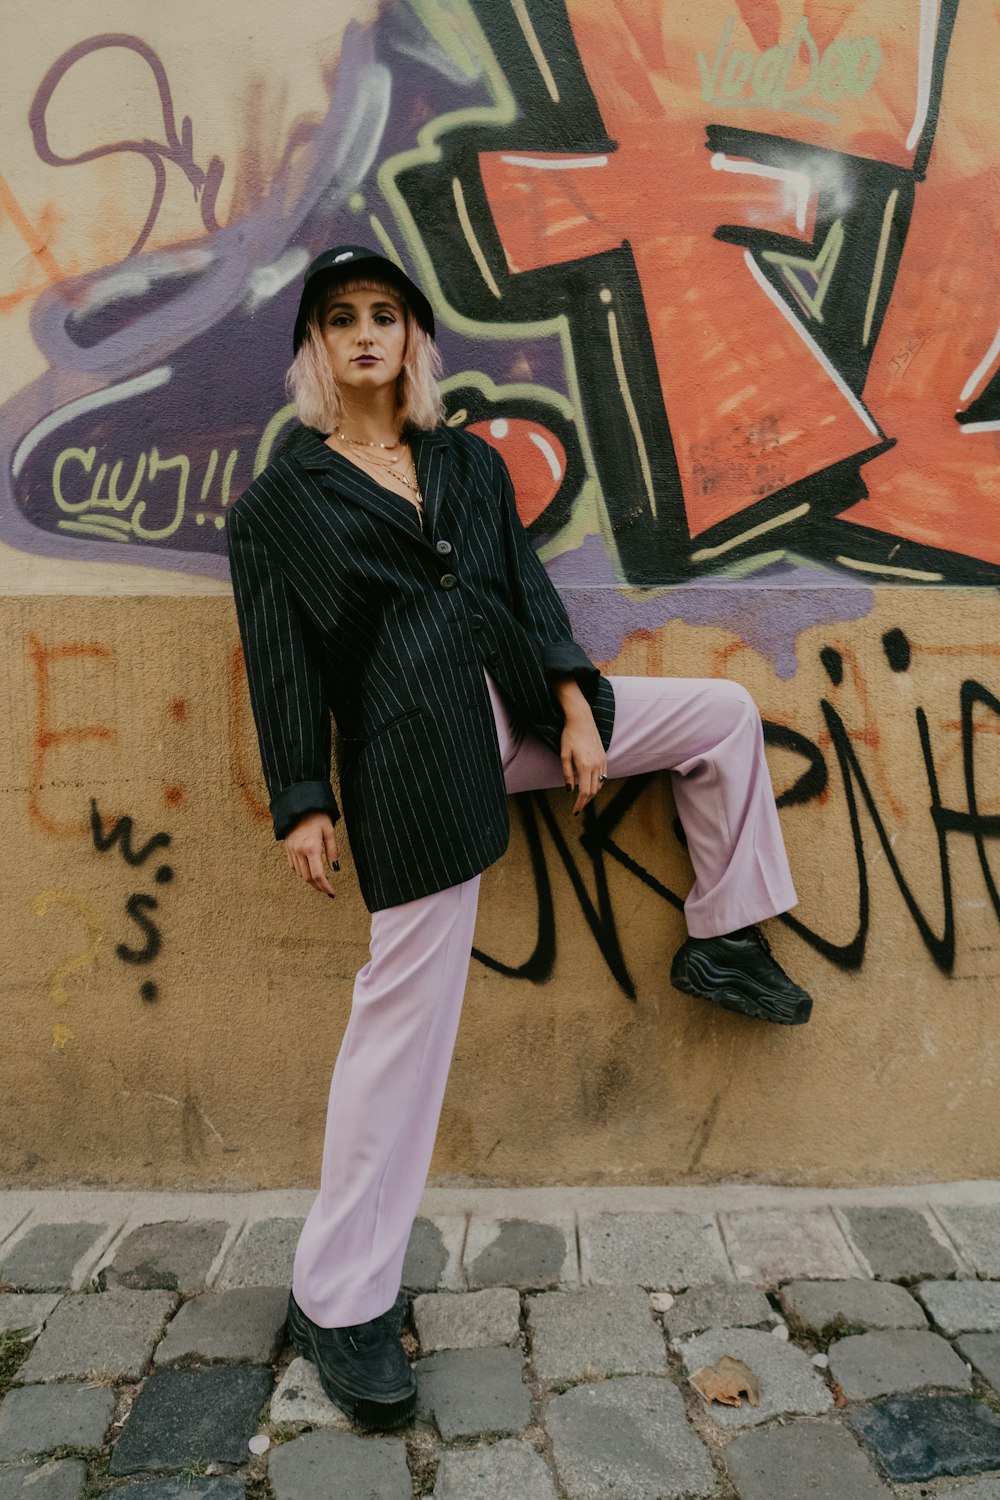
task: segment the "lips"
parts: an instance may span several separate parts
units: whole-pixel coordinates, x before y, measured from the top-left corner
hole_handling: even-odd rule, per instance
[[[352,362],[365,366],[373,365],[379,362],[378,357],[372,356],[360,356],[354,358]]]

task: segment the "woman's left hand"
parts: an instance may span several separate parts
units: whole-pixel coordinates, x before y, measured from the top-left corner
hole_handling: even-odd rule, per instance
[[[566,714],[560,749],[564,778],[568,789],[576,788],[578,793],[573,810],[575,816],[591,801],[600,789],[607,771],[606,754],[590,708],[584,700],[582,708]]]

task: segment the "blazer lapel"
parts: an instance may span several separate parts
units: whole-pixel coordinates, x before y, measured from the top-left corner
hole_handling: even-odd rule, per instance
[[[417,528],[402,518],[397,505],[378,484],[350,460],[330,449],[319,434],[310,431],[294,450],[294,458],[304,469],[321,474],[325,483],[336,489],[338,495],[367,510],[408,538],[417,545],[430,545],[429,536],[423,536]]]
[[[446,492],[450,469],[451,452],[448,441],[439,428],[433,431],[419,433],[412,440],[418,484],[424,500],[425,511],[428,521],[427,531],[430,538],[434,538],[437,534],[443,498]]]

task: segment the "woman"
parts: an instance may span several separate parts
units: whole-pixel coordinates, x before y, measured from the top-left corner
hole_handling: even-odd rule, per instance
[[[807,1021],[812,1001],[779,968],[754,924],[795,904],[755,707],[742,686],[717,680],[605,678],[573,639],[565,608],[524,535],[505,462],[485,440],[443,424],[432,308],[418,287],[386,258],[362,246],[342,246],[323,253],[308,267],[294,334],[289,386],[303,424],[227,513],[227,536],[237,612],[274,831],[293,873],[330,898],[338,862],[338,806],[330,786],[330,714],[336,722],[341,795],[362,894],[371,913],[371,959],[357,974],[350,1017],[331,1082],[320,1188],[296,1248],[288,1325],[295,1346],[315,1361],[329,1397],[367,1427],[400,1426],[414,1411],[415,1381],[400,1342],[402,1261],[429,1169],[470,959],[480,875],[507,847],[507,793],[566,785],[578,814],[607,778],[669,768],[697,879],[684,907],[690,935],[674,957],[670,978],[678,988],[751,1016],[790,1025]]]

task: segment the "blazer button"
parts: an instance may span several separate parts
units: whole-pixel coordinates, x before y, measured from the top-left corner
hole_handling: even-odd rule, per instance
[[[445,540],[441,540],[436,543],[436,550],[440,555],[445,556],[450,555],[453,550],[451,543]]]
[[[482,629],[485,623],[483,615],[478,614],[471,614],[469,624],[474,631],[478,631]]]
[[[453,587],[457,584],[458,580],[457,576],[451,573],[443,573],[439,579],[440,587],[444,589],[449,589]]]

